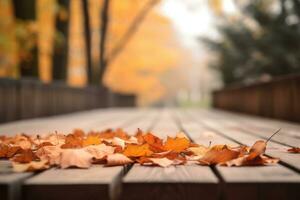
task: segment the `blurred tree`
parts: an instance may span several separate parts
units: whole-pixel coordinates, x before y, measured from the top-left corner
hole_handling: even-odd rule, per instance
[[[106,51],[107,35],[108,29],[110,4],[110,0],[104,0],[103,2],[101,14],[101,24],[100,43],[100,65],[99,74],[100,84],[102,83],[102,79],[104,72],[106,69],[107,62],[106,61]]]
[[[86,56],[87,74],[88,84],[93,84],[93,83],[97,84],[98,83],[93,80],[93,70],[92,66],[91,47],[91,29],[89,9],[89,4],[88,0],[82,0],[83,15],[84,21],[83,20],[84,26],[86,50]]]
[[[35,22],[36,16],[35,8],[36,0],[13,0],[15,16],[17,20],[16,35],[20,49],[19,51],[20,61],[19,63],[20,67],[20,75],[23,76],[35,77],[38,78],[38,68],[37,47],[36,42],[37,38],[36,31],[36,26]]]
[[[241,9],[245,16],[235,19],[225,19],[225,23],[219,26],[221,36],[221,40],[214,40],[206,38],[202,39],[217,55],[217,60],[211,65],[220,71],[225,85],[240,82],[251,82],[256,81],[264,77],[270,77],[287,74],[300,72],[300,4],[299,0],[252,0]],[[275,9],[277,6],[279,9]]]
[[[18,53],[16,37],[15,33],[16,25],[14,18],[12,2],[11,0],[3,0],[1,1],[0,2],[0,9],[1,7],[0,18],[2,19],[6,19],[0,21],[0,77],[14,77],[14,78],[18,77],[19,73],[18,66]]]
[[[66,80],[67,64],[68,41],[69,20],[69,7],[70,1],[68,0],[57,0],[58,7],[58,11],[56,14],[55,25],[56,23],[56,31],[57,29],[54,45],[53,63],[52,70],[52,74],[53,80],[59,80],[64,81]]]

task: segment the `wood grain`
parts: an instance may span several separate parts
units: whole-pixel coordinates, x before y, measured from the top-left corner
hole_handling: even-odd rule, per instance
[[[220,175],[224,181],[222,185],[222,195],[224,199],[265,199],[269,198],[276,199],[290,199],[288,198],[297,199],[299,196],[298,191],[300,187],[300,177],[298,173],[279,164],[274,166],[260,167],[223,167],[217,166],[215,169]],[[237,145],[237,143],[242,144],[251,145],[255,142],[253,136],[241,133],[236,131],[234,134],[232,130],[228,131],[221,122],[215,119],[211,119],[207,117],[203,117],[202,115],[196,115],[192,118],[183,115],[182,120],[183,127],[192,138],[201,138],[202,142],[206,143],[210,140],[215,141],[221,141],[223,137],[223,144],[234,143]],[[197,120],[193,121],[199,126],[198,130],[196,126],[185,126],[185,121],[195,119]],[[277,190],[271,190],[271,188],[277,188]],[[209,134],[206,132],[212,132]]]
[[[219,194],[218,180],[209,167],[191,166],[179,166],[166,168],[146,166],[141,166],[136,163],[124,178],[122,186],[122,199],[197,199],[201,198],[206,199],[217,199]],[[169,112],[164,111],[151,131],[158,136],[164,138],[168,135],[174,135],[180,131],[174,120]]]

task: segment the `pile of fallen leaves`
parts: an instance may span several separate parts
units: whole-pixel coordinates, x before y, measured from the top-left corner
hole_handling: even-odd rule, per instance
[[[240,166],[259,165],[265,165],[278,162],[278,159],[267,157],[263,155],[265,151],[267,142],[263,141],[257,141],[252,147],[242,146],[232,147],[225,145],[206,146],[193,143],[185,134],[180,133],[173,137],[168,137],[164,140],[149,132],[143,132],[139,129],[132,137],[121,129],[114,130],[110,129],[98,132],[92,131],[87,133],[78,129],[67,135],[57,133],[53,133],[43,136],[36,135],[32,136],[21,134],[12,137],[4,136],[0,136],[0,158],[12,161],[13,170],[18,172],[43,170],[54,166],[62,168],[76,167],[79,168],[88,168],[95,164],[103,164],[107,166],[125,165],[134,163],[138,163],[142,165],[167,167],[173,165],[193,164],[208,165]]]

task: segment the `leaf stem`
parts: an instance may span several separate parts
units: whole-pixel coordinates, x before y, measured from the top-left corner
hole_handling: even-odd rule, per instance
[[[266,143],[270,141],[272,137],[276,135],[276,134],[280,132],[281,128],[280,128],[270,136],[266,141]]]

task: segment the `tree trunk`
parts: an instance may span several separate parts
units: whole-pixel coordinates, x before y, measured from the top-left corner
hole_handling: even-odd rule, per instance
[[[109,5],[110,1],[108,0],[103,0],[103,6],[101,14],[101,26],[100,45],[100,73],[99,71],[100,84],[101,84],[106,68],[105,48],[107,29],[108,29],[109,17]]]
[[[35,21],[36,19],[36,1],[34,0],[13,0],[14,11],[16,19],[19,19],[23,21]],[[36,46],[31,50],[31,54],[30,58],[25,60],[21,60],[19,64],[20,68],[20,73],[21,77],[31,77],[38,78],[38,61],[37,46]]]
[[[89,84],[93,84],[93,73],[91,57],[91,32],[90,25],[88,4],[88,0],[82,0],[83,8],[84,25],[85,33],[86,52],[87,69],[88,81]]]
[[[58,13],[56,19],[56,31],[60,34],[63,39],[62,43],[58,45],[57,43],[54,44],[53,63],[52,70],[53,80],[57,80],[66,81],[67,68],[68,50],[68,41],[69,25],[69,21],[70,7],[69,9],[70,1],[68,0],[58,0],[58,3],[60,7],[64,7],[65,8],[68,15],[68,19],[62,20]]]

